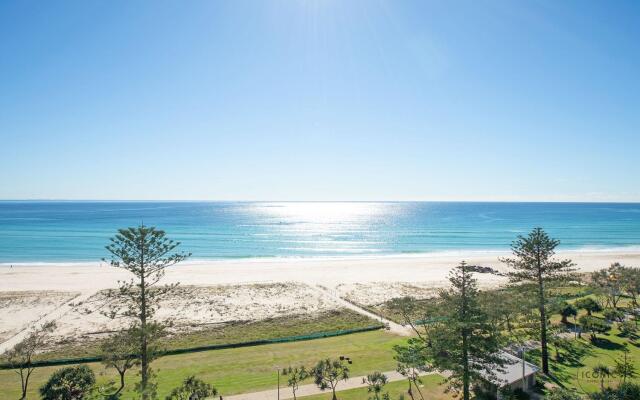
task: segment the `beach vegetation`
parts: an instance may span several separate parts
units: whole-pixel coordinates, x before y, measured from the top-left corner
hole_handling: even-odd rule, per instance
[[[577,316],[578,312],[577,308],[573,305],[569,303],[565,302],[561,305],[559,312],[561,316],[561,323],[567,325],[568,323],[568,317],[573,317]]]
[[[81,365],[60,369],[55,371],[45,384],[39,389],[42,400],[80,400],[84,399],[91,393],[96,381],[94,373],[87,365]]]
[[[109,290],[106,295],[108,301],[104,314],[111,318],[124,317],[133,321],[130,330],[138,338],[140,373],[140,381],[138,388],[143,400],[154,396],[155,386],[151,381],[153,374],[150,368],[151,361],[158,356],[156,343],[165,333],[166,324],[152,320],[162,299],[177,288],[177,283],[160,285],[159,282],[164,275],[166,269],[186,259],[190,254],[175,251],[180,244],[167,238],[164,231],[142,225],[119,230],[106,247],[107,251],[111,253],[110,266],[124,269],[135,275],[130,281],[121,281],[118,289]]]
[[[596,312],[602,311],[602,308],[598,302],[591,297],[584,297],[575,301],[574,305],[579,309],[585,310],[590,317],[595,311]]]
[[[574,278],[574,265],[571,260],[554,260],[555,250],[561,242],[548,236],[542,228],[535,228],[526,236],[518,236],[511,247],[513,258],[500,258],[511,269],[507,274],[512,282],[533,285],[536,289],[537,306],[539,317],[539,338],[541,353],[542,370],[544,374],[549,374],[549,364],[547,328],[548,321],[547,302],[547,285],[561,281],[568,281]]]
[[[337,400],[336,389],[340,381],[344,381],[348,379],[350,375],[350,371],[348,365],[342,360],[323,359],[323,360],[318,361],[311,371],[314,382],[321,390],[331,389],[332,393],[332,400]]]
[[[207,383],[193,376],[189,376],[183,381],[182,385],[173,389],[165,398],[167,400],[203,400],[210,397],[218,395],[218,390],[210,384]]]
[[[390,400],[389,392],[383,394],[384,387],[388,382],[387,376],[380,372],[375,372],[366,376],[367,390],[370,394],[367,400]]]
[[[427,354],[422,341],[413,339],[409,339],[407,345],[398,345],[394,346],[395,356],[397,363],[396,371],[405,377],[408,382],[408,388],[407,393],[412,400],[414,400],[419,396],[420,400],[425,400],[420,388],[422,382],[421,377],[421,373],[433,370],[432,369],[427,358]],[[417,395],[414,394],[414,388]]]
[[[100,347],[101,352],[102,362],[107,369],[111,368],[118,372],[119,386],[114,390],[108,390],[110,396],[118,396],[125,387],[125,374],[140,362],[138,343],[137,331],[131,330],[125,330],[119,332],[103,341]],[[110,387],[114,387],[111,383]]]
[[[310,373],[306,367],[304,366],[293,367],[289,366],[288,368],[283,369],[282,373],[287,379],[287,384],[292,390],[294,400],[298,399],[297,398],[297,391],[299,387],[300,383],[304,381],[310,377]]]
[[[581,400],[584,398],[574,391],[569,389],[564,388],[556,387],[549,392],[545,398],[548,400]]]
[[[589,332],[591,341],[597,341],[597,334],[602,334],[607,332],[611,330],[611,324],[604,320],[600,318],[593,316],[583,315],[578,320],[579,324],[583,331]]]
[[[613,263],[609,268],[596,271],[591,274],[591,279],[592,283],[597,290],[597,294],[605,299],[605,306],[615,309],[618,309],[618,303],[623,296],[625,286],[624,282],[626,274],[625,269],[620,263]]]
[[[49,336],[54,330],[57,325],[52,321],[36,327],[26,336],[26,338],[17,344],[4,355],[8,363],[19,376],[21,383],[21,400],[27,399],[29,387],[30,379],[36,367],[33,363],[34,357],[38,352],[42,351],[46,344]]]

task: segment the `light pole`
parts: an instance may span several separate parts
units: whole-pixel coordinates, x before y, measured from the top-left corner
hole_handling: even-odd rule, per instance
[[[525,370],[525,347],[523,344],[522,349],[522,390],[525,391],[526,391],[526,387]]]
[[[280,400],[280,367],[276,367],[277,371],[277,400]]]

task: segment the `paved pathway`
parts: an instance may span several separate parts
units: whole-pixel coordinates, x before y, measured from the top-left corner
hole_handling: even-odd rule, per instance
[[[314,287],[322,294],[331,298],[343,306],[356,312],[378,321],[388,326],[390,332],[394,333],[401,336],[410,336],[412,333],[411,328],[404,326],[375,314],[356,305],[344,299],[332,291],[322,286],[318,285]]]
[[[278,400],[278,393],[277,389],[269,390],[229,396],[223,396],[224,400]],[[359,376],[350,378],[346,381],[342,381],[337,385],[337,390],[341,391],[350,389],[363,388],[367,386],[363,381],[364,376]],[[315,384],[301,385],[296,393],[297,397],[307,396],[325,393],[330,393],[330,389],[323,391],[318,388]],[[293,399],[292,389],[287,386],[285,377],[281,377],[280,400]],[[389,382],[399,381],[407,379],[396,371],[383,372],[387,377]],[[433,373],[425,373],[421,375],[428,375]]]

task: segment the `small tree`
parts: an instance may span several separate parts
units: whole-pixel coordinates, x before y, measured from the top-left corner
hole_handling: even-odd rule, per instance
[[[172,390],[169,395],[166,396],[166,400],[203,400],[209,397],[219,394],[216,388],[193,376],[189,376],[184,380],[182,385]]]
[[[138,345],[138,338],[136,334],[136,330],[130,329],[118,333],[110,337],[101,344],[102,362],[107,369],[112,368],[116,370],[119,376],[119,386],[116,391],[109,394],[112,396],[118,396],[125,387],[125,373],[138,364],[139,364],[139,358],[137,354],[139,350]]]
[[[603,314],[606,319],[610,321],[621,322],[624,320],[624,313],[621,311],[617,309],[612,308],[608,308],[603,311]]]
[[[583,309],[586,310],[588,315],[591,316],[593,312],[598,312],[602,310],[602,308],[599,303],[592,298],[590,297],[587,297],[579,299],[575,302],[575,306],[579,309]]]
[[[622,378],[623,383],[626,383],[627,379],[635,378],[636,374],[636,369],[633,363],[629,361],[628,357],[630,350],[625,346],[623,352],[623,357],[616,360],[616,365],[614,369],[615,374]]]
[[[600,386],[601,390],[604,390],[604,379],[607,377],[611,376],[612,372],[610,368],[607,366],[603,364],[598,364],[592,368],[592,373],[593,371],[594,376],[600,378]]]
[[[349,367],[340,360],[334,360],[326,359],[318,362],[311,372],[315,383],[322,391],[330,387],[332,391],[332,400],[337,400],[336,391],[336,387],[341,380],[347,380],[349,377]]]
[[[82,400],[90,393],[95,383],[95,376],[92,370],[84,365],[64,368],[56,371],[43,386],[39,389],[42,400]]]
[[[293,367],[289,366],[289,368],[283,370],[282,373],[283,375],[287,376],[287,382],[288,386],[292,388],[294,400],[298,399],[297,398],[297,391],[301,382],[308,378],[310,374],[304,366],[297,367]]]
[[[621,323],[620,322],[619,327],[622,336],[624,336],[628,338],[633,342],[636,338],[637,331],[638,329],[635,322],[629,321],[625,321]]]
[[[411,338],[406,346],[394,345],[395,357],[397,364],[397,371],[407,379],[409,384],[408,393],[411,398],[415,400],[413,389],[414,386],[419,395],[421,400],[425,400],[420,390],[419,386],[421,382],[420,373],[424,371],[428,371],[432,370],[426,358],[426,354],[421,341],[415,338]]]
[[[143,400],[147,400],[155,391],[155,386],[149,382],[151,377],[150,363],[157,355],[153,348],[153,343],[163,334],[165,326],[152,320],[162,298],[176,289],[177,284],[157,285],[165,273],[166,268],[181,262],[191,254],[174,252],[180,243],[166,238],[164,231],[142,225],[135,228],[120,229],[115,237],[111,238],[111,243],[105,247],[112,255],[110,262],[112,267],[122,268],[132,273],[135,277],[127,282],[120,282],[120,289],[107,291],[108,307],[104,314],[112,318],[119,316],[135,320],[135,324],[132,329],[137,331],[140,363],[140,372],[141,380],[137,389],[141,394]]]
[[[556,361],[559,361],[561,356],[561,350],[566,350],[571,348],[571,342],[566,338],[558,335],[554,335],[553,337],[552,335],[551,341],[555,349],[555,357]]]
[[[388,380],[387,376],[379,372],[374,372],[373,374],[369,374],[366,379],[367,389],[368,393],[373,393],[372,397],[369,397],[368,400],[389,400],[389,396],[388,393],[382,393],[385,385],[387,384]]]
[[[638,298],[640,295],[640,268],[628,267],[622,267],[622,288],[626,293],[632,299],[632,303],[634,307],[638,307]]]
[[[537,289],[537,305],[539,313],[540,337],[542,368],[544,374],[549,374],[547,336],[547,304],[546,285],[550,282],[572,278],[574,264],[569,260],[554,260],[555,248],[559,245],[559,241],[551,238],[540,228],[535,228],[527,237],[519,236],[512,246],[513,258],[502,258],[501,261],[508,265],[513,270],[507,274],[512,282],[534,284]]]
[[[603,334],[607,332],[611,329],[611,324],[598,318],[591,316],[587,316],[583,315],[583,316],[579,318],[579,323],[582,329],[590,333],[591,342],[597,340],[597,334]]]
[[[561,317],[561,321],[564,325],[568,324],[567,318],[577,316],[577,311],[576,307],[566,302],[562,304],[559,312],[562,318]]]
[[[598,271],[592,273],[591,278],[599,293],[603,295],[606,299],[606,301],[610,307],[617,309],[618,303],[620,299],[624,294],[624,290],[623,286],[624,282],[625,272],[624,268],[618,263],[614,263],[609,268]]]
[[[56,326],[55,322],[51,322],[38,326],[31,331],[23,341],[17,344],[5,354],[10,366],[16,371],[21,380],[21,400],[27,399],[27,393],[30,377],[36,367],[33,364],[33,358],[38,351],[42,350],[46,343],[47,339]]]

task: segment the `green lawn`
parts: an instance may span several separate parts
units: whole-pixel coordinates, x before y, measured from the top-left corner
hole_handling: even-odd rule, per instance
[[[443,378],[438,375],[430,375],[422,378],[422,386],[420,390],[425,399],[436,400],[453,399],[453,395],[444,393],[445,387],[441,385]],[[385,387],[385,391],[388,391],[392,399],[397,400],[403,393],[406,399],[411,399],[407,394],[408,384],[405,380],[388,383]],[[360,389],[353,389],[337,392],[337,396],[339,400],[362,400],[367,399],[370,395],[365,387]],[[331,391],[318,395],[301,397],[300,399],[307,400],[331,400]],[[417,394],[414,395],[419,398]]]
[[[276,367],[302,364],[310,366],[322,358],[344,355],[353,358],[352,372],[354,376],[367,374],[377,370],[382,371],[395,369],[392,346],[402,343],[406,340],[383,331],[368,332],[324,339],[232,349],[219,350],[163,357],[151,364],[158,376],[159,392],[161,399],[172,388],[179,385],[187,375],[195,375],[217,387],[223,395],[261,390],[272,388],[276,385]],[[0,393],[7,399],[19,397],[19,380],[14,371],[2,370],[0,374]],[[30,386],[30,398],[37,398],[37,388],[59,367],[46,367],[35,370]],[[101,364],[89,364],[101,381],[105,381],[113,377],[112,372],[106,372]],[[129,376],[128,388],[131,388],[136,377],[133,373]]]
[[[626,346],[630,352],[627,359],[635,365],[636,372],[640,374],[640,341],[634,341],[622,336],[617,328],[617,323],[613,323],[611,331],[606,334],[598,334],[598,340],[592,343],[589,339],[589,333],[583,333],[581,338],[571,341],[571,350],[561,350],[560,359],[556,360],[554,347],[550,344],[550,368],[553,377],[549,380],[568,388],[575,389],[581,393],[589,393],[599,390],[600,381],[592,376],[591,371],[596,364],[603,364],[611,368],[615,368],[615,360],[624,357],[622,349]],[[618,378],[612,378],[605,379],[605,385],[614,386],[618,385]],[[628,299],[622,299],[618,307],[626,307],[631,303]],[[557,314],[550,319],[553,324],[560,324],[560,318]],[[640,377],[630,380],[636,383],[640,383]],[[538,360],[540,355],[536,352],[531,353]],[[594,316],[602,318],[602,313],[594,313]],[[586,311],[580,311],[579,316],[586,315]],[[576,299],[568,301],[572,304]],[[570,317],[569,322],[574,320]]]

